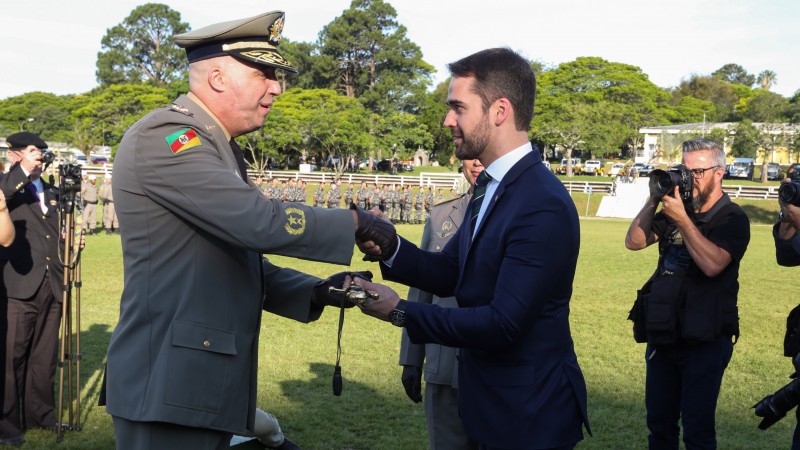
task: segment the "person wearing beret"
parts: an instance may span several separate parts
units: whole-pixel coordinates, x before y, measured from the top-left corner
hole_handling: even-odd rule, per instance
[[[246,164],[235,137],[260,129],[281,90],[275,71],[297,72],[278,51],[285,15],[279,10],[252,17],[216,24],[173,37],[177,45],[185,49],[189,63],[189,93],[146,115],[126,131],[115,158],[112,191],[121,232],[124,274],[119,321],[111,337],[107,357],[105,405],[114,422],[117,449],[228,449],[232,434],[252,435],[255,426],[258,344],[262,309],[302,322],[316,321],[325,305],[342,305],[341,299],[328,293],[328,286],[343,287],[348,271],[324,280],[273,264],[261,254],[276,254],[310,260],[349,265],[355,243],[388,249],[397,244],[394,226],[361,210],[328,210],[265,198],[246,173]],[[289,440],[268,444],[275,448],[298,448]],[[367,256],[377,259],[382,249]]]
[[[0,266],[2,270],[2,286],[0,300],[6,313],[3,406],[0,424],[0,444],[21,445],[24,441],[23,433],[28,428],[52,428],[56,426],[53,383],[55,374],[61,312],[63,270],[59,248],[58,189],[42,180],[42,152],[48,145],[37,135],[27,131],[9,135],[6,140],[9,147],[8,157],[12,165],[8,172],[0,177],[0,187],[6,199],[7,209],[16,231],[14,242],[8,247],[0,247]]]

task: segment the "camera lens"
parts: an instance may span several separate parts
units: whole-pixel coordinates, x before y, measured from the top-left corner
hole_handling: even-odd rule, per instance
[[[42,153],[41,159],[43,163],[48,164],[53,162],[55,158],[55,154],[50,151],[46,151]]]
[[[675,185],[671,173],[660,169],[651,171],[649,185],[652,196],[660,198],[673,191]]]
[[[793,182],[786,183],[780,186],[778,194],[781,201],[786,204],[791,204],[796,206],[800,206],[800,182],[796,181],[791,181]]]

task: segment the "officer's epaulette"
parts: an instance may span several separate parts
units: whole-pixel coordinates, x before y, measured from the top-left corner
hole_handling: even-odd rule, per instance
[[[454,197],[445,199],[439,202],[434,203],[433,206],[437,206],[445,204],[461,199],[465,194],[460,194]]]
[[[167,109],[177,112],[181,113],[187,116],[192,116],[193,114],[186,108],[182,106],[175,103],[170,103],[172,104],[167,105]]]

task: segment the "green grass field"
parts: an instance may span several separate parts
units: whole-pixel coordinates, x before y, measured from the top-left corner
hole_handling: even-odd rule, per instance
[[[391,450],[398,449],[417,450],[427,448],[423,406],[407,400],[400,382],[401,369],[397,364],[400,330],[350,309],[346,312],[342,360],[344,387],[341,397],[332,396],[331,379],[336,353],[338,310],[329,308],[318,322],[305,325],[265,314],[261,329],[258,406],[277,415],[285,432],[304,449]],[[637,291],[656,266],[656,248],[630,253],[623,246],[628,220],[582,219],[582,246],[571,305],[571,323],[577,354],[585,375],[589,396],[589,414],[594,434],[578,446],[587,449],[646,449],[646,431],[644,415],[644,345],[634,343],[627,314]],[[759,431],[751,406],[789,381],[792,365],[781,353],[786,314],[798,301],[795,280],[800,270],[776,266],[769,225],[753,224],[751,244],[741,266],[739,300],[742,334],[724,379],[718,407],[717,428],[720,449],[788,449],[795,421],[792,413],[767,431]],[[119,236],[89,236],[82,263],[81,318],[82,431],[67,432],[64,441],[56,447],[54,434],[42,431],[29,431],[27,449],[109,449],[115,446],[111,420],[103,408],[96,406],[107,342],[118,318],[118,305],[122,284],[122,262]],[[341,267],[276,257],[272,261],[320,276],[340,271]],[[413,241],[420,241],[422,225],[399,225],[399,233]],[[376,269],[374,264],[362,262],[356,254],[352,269]],[[768,201],[753,210],[770,217]],[[404,296],[408,288],[393,285]],[[581,198],[575,196],[582,216]]]

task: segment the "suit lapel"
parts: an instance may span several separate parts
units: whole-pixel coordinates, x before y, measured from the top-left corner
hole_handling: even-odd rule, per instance
[[[482,219],[478,225],[478,229],[472,242],[473,243],[479,239],[482,231],[486,226],[496,205],[500,202],[507,188],[513,184],[525,170],[529,169],[534,163],[541,160],[538,154],[538,151],[534,150],[526,155],[513,166],[505,175],[490,199],[484,199],[484,201],[488,201],[489,203]]]

